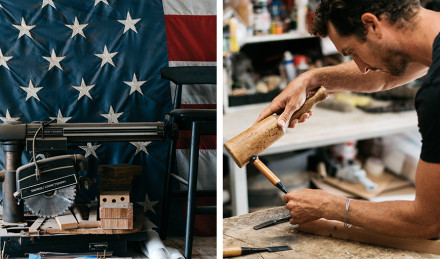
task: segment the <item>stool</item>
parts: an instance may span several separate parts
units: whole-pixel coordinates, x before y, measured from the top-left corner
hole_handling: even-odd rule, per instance
[[[170,141],[167,168],[166,172],[162,208],[162,217],[160,231],[161,238],[165,239],[167,234],[167,229],[169,214],[170,198],[177,197],[187,196],[187,208],[185,230],[185,258],[191,259],[193,238],[193,233],[195,214],[211,214],[216,212],[215,206],[209,207],[196,207],[195,201],[197,195],[208,196],[215,196],[217,191],[197,191],[198,162],[199,158],[199,144],[201,135],[216,135],[216,109],[181,109],[182,85],[207,84],[216,84],[216,66],[191,66],[189,67],[170,67],[161,69],[161,77],[169,80],[176,84],[173,109],[169,114],[170,118],[168,123],[177,125],[178,129],[191,129],[190,159],[189,164],[188,180],[184,179],[175,173],[176,151],[176,137],[172,137]],[[175,179],[181,183],[188,186],[188,190],[177,192],[171,189],[171,179]]]

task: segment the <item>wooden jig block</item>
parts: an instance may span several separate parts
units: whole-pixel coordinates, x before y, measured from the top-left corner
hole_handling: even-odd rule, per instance
[[[133,218],[133,203],[105,203],[101,205],[100,210],[100,215],[101,219],[106,218],[125,218],[123,219],[129,218]]]
[[[114,164],[110,165],[103,165],[99,166],[98,170],[98,174],[100,174],[106,177],[117,177],[132,176],[141,175],[142,171],[142,166],[137,165],[119,164]]]
[[[133,229],[133,218],[130,219],[126,218],[113,219],[111,218],[101,218],[101,228],[104,229],[110,229],[114,230],[121,229]]]
[[[45,220],[45,218],[39,217],[41,218],[36,219],[30,227],[29,230],[29,234],[34,234],[38,233],[38,230]]]
[[[107,203],[130,203],[130,195],[129,191],[102,191],[100,195],[100,201],[101,205]]]
[[[57,216],[56,215],[55,219],[58,225],[62,230],[69,229],[74,229],[78,228],[78,223],[74,215],[69,211],[63,215]]]

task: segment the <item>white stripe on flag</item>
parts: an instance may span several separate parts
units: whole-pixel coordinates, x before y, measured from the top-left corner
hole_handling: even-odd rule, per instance
[[[217,62],[198,61],[169,61],[169,67],[186,66],[216,66]]]
[[[216,160],[217,150],[199,150],[199,164],[198,168],[197,189],[200,190],[216,190]],[[179,175],[188,181],[189,161],[190,149],[177,149],[176,152],[176,156],[179,161],[178,166]],[[181,186],[184,190],[187,187],[183,185]]]
[[[163,0],[164,14],[167,15],[216,15],[217,13],[216,9],[217,5],[217,0],[195,0],[197,1],[191,0]]]

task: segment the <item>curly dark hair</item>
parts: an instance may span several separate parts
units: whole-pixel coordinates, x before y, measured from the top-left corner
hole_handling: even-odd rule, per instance
[[[420,0],[322,0],[316,10],[313,22],[313,28],[311,31],[312,34],[324,37],[328,36],[328,22],[332,22],[332,23],[337,31],[341,36],[347,36],[354,35],[359,37],[360,39],[365,40],[366,31],[361,18],[362,14],[367,13],[371,13],[380,19],[384,16],[388,19],[391,24],[402,25],[416,15],[420,9]]]

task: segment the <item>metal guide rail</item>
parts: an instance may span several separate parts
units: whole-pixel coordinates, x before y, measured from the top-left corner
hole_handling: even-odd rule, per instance
[[[168,135],[172,134],[172,128],[170,125],[166,126],[165,122],[139,122],[137,123],[79,123],[51,124],[43,126],[42,130],[38,134],[38,138],[45,138],[66,137],[68,142],[87,142],[91,141],[95,142],[122,141],[163,141]],[[19,123],[17,124],[0,124],[0,141],[23,140],[27,138],[33,138],[36,131],[43,125],[39,123],[31,123],[29,124]]]

